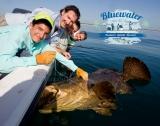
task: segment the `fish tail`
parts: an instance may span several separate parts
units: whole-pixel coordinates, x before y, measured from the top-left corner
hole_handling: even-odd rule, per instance
[[[126,57],[123,64],[123,74],[122,76],[124,81],[133,80],[137,80],[148,81],[146,82],[150,81],[151,77],[150,72],[148,68],[145,63],[138,59],[139,58],[131,57]]]

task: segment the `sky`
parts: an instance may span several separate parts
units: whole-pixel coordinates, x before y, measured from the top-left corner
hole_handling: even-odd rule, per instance
[[[142,16],[143,16],[143,19],[147,21],[149,26],[149,27],[160,30],[160,16],[159,11],[160,13],[160,6],[159,8],[160,2],[160,0],[24,0],[0,0],[0,14],[3,14],[7,12],[11,12],[14,8],[20,8],[32,10],[39,7],[45,7],[52,10],[53,11],[60,12],[58,11],[67,5],[75,5],[80,9],[81,15],[80,21],[86,23],[91,23],[93,24],[98,21],[102,21],[102,19],[99,15],[103,12],[113,11],[117,9],[120,9],[133,11]]]

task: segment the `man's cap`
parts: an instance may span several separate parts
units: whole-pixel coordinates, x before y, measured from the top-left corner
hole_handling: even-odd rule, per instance
[[[54,22],[55,21],[51,18],[52,17],[47,14],[48,13],[43,12],[41,12],[37,13],[34,17],[34,20],[46,19],[51,25],[53,28]]]

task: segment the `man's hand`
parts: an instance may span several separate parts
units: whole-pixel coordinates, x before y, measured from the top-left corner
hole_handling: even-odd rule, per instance
[[[36,58],[37,64],[43,64],[47,65],[51,63],[55,57],[56,56],[56,52],[54,51],[47,51],[36,55]]]
[[[68,59],[72,58],[71,57],[70,53],[68,52],[64,52],[62,53],[63,55],[64,56]]]
[[[82,69],[81,68],[77,68],[76,73],[76,74],[78,77],[82,77],[83,79],[87,81],[88,79],[88,73]]]

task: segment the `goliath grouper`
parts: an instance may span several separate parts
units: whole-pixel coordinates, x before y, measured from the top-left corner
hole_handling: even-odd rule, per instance
[[[126,57],[123,64],[123,71],[121,72],[116,72],[115,70],[107,69],[99,69],[89,75],[89,80],[85,81],[80,78],[75,77],[69,80],[51,84],[45,87],[44,91],[43,91],[38,104],[40,113],[48,113],[64,111],[72,111],[76,109],[81,110],[91,109],[100,114],[105,115],[111,115],[112,111],[116,109],[116,94],[124,94],[131,93],[132,91],[132,86],[128,83],[126,83],[130,80],[136,80],[142,82],[143,80],[143,84],[149,82],[151,78],[150,73],[147,67],[143,62],[138,59],[134,57]]]

